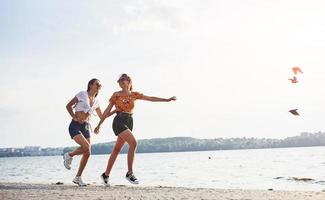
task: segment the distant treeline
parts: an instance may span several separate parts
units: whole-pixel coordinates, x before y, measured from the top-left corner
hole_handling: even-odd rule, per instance
[[[312,133],[304,132],[298,136],[285,138],[286,139],[245,138],[247,137],[239,138],[227,138],[205,139],[199,139],[188,137],[157,138],[151,139],[147,139],[139,140],[137,150],[138,153],[172,152],[200,151],[219,150],[247,149],[277,148],[292,147],[302,147],[321,146],[325,146],[325,133],[321,132],[316,133]],[[115,142],[110,142],[108,143],[101,143],[92,145],[92,154],[108,154],[111,152]],[[123,149],[122,148],[122,153],[126,153],[129,145],[125,145]],[[65,152],[70,151],[75,147],[68,147],[63,150]]]

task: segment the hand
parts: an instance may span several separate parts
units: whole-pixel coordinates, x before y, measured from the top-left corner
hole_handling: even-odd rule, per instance
[[[100,126],[97,126],[94,131],[95,134],[99,134],[100,130]]]
[[[169,97],[168,102],[172,101],[176,101],[176,96],[174,96],[170,98]]]

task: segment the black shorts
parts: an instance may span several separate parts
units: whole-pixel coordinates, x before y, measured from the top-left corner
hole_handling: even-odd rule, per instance
[[[123,113],[117,113],[115,117],[114,118],[112,126],[114,132],[116,136],[117,136],[124,131],[128,129],[132,131],[133,127],[133,118],[131,114]]]
[[[72,140],[73,138],[73,137],[79,134],[81,134],[86,138],[90,138],[90,124],[87,122],[85,122],[81,124],[78,122],[74,120],[72,120],[69,126],[69,132]]]

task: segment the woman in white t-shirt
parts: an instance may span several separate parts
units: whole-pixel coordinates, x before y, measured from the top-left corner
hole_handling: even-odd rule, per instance
[[[70,137],[80,146],[71,152],[66,152],[63,156],[64,161],[64,165],[67,169],[71,169],[70,165],[74,156],[78,155],[82,155],[78,171],[75,178],[74,177],[73,183],[77,184],[80,186],[86,186],[86,184],[82,181],[81,176],[84,169],[88,161],[88,159],[91,153],[90,136],[90,126],[89,121],[92,114],[94,114],[95,111],[101,120],[103,115],[99,105],[98,99],[96,98],[101,87],[100,81],[97,79],[91,79],[88,83],[87,91],[82,91],[77,94],[66,106],[67,109],[72,118],[69,128]],[[115,111],[109,114],[112,115]]]

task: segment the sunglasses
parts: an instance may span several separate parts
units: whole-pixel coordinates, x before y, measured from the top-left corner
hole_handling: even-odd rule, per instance
[[[97,87],[101,88],[102,85],[101,84],[97,82],[98,83],[95,83]]]
[[[121,77],[118,81],[118,82],[129,81],[127,78],[123,77],[122,79]]]

